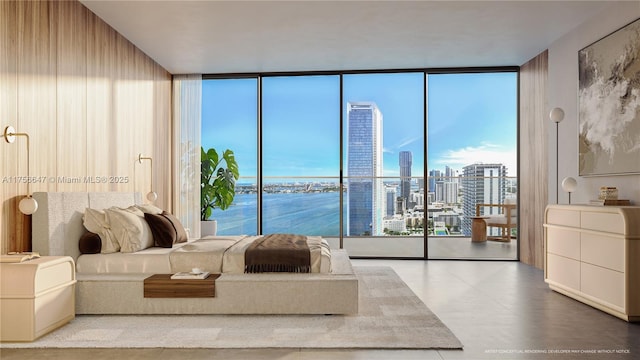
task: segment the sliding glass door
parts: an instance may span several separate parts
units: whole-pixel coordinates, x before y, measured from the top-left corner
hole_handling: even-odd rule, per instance
[[[428,197],[429,231],[428,252],[430,258],[517,259],[517,230],[512,233],[508,242],[501,237],[501,228],[485,228],[489,241],[472,241],[472,223],[475,216],[498,216],[505,210],[501,207],[507,202],[517,203],[517,104],[517,72],[487,72],[483,73],[434,73],[427,76],[428,126]]]
[[[425,257],[424,234],[424,98],[424,72],[387,73],[369,73],[345,74],[343,82],[343,163],[345,194],[343,199],[344,217],[343,245],[352,256],[409,257]]]

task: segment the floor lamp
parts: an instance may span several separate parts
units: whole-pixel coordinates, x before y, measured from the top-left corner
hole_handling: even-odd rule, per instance
[[[559,156],[559,135],[558,124],[563,120],[564,116],[564,112],[561,108],[557,107],[551,110],[549,116],[552,121],[556,124],[556,204],[560,203],[559,202],[559,160],[558,162]]]

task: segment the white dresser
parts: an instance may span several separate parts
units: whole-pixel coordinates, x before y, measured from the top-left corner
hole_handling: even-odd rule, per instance
[[[544,270],[545,280],[551,289],[590,305],[627,321],[640,321],[640,206],[548,205],[545,214],[545,265]]]

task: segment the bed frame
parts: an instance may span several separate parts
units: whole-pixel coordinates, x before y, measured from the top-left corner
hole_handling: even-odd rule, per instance
[[[327,274],[318,273],[304,274],[222,274],[215,282],[216,297],[210,298],[144,298],[143,280],[153,274],[138,273],[124,274],[77,274],[76,297],[76,314],[352,314],[358,312],[358,280],[354,273],[347,253],[343,250],[332,250],[332,272]],[[141,193],[123,192],[37,192],[32,195],[37,200],[39,207],[32,217],[32,248],[43,256],[66,255],[78,259],[78,239],[86,231],[81,220],[86,207],[101,209],[113,206],[126,207],[141,203]]]

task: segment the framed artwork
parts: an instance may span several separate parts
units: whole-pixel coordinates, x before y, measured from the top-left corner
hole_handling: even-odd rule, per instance
[[[628,174],[640,174],[640,19],[633,22],[580,50],[578,54],[579,62],[579,87],[578,91],[579,113],[579,176],[586,176]]]

